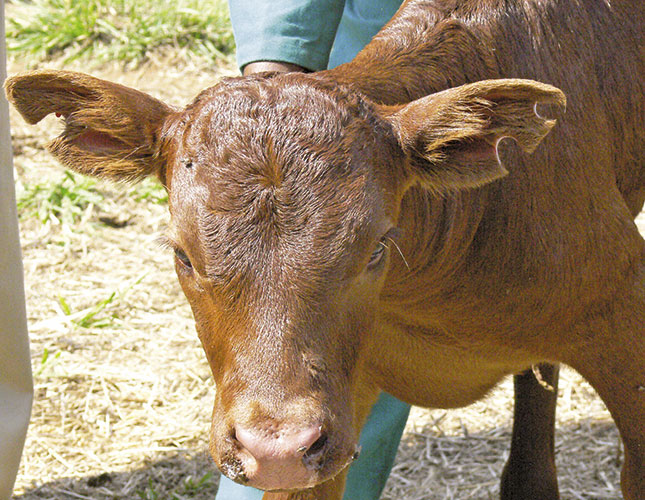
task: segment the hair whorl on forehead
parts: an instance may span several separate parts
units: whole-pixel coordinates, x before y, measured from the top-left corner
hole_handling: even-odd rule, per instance
[[[376,130],[384,125],[368,101],[350,89],[330,83],[315,76],[292,73],[224,79],[221,83],[203,92],[182,112],[185,129],[182,140],[184,147],[192,156],[206,158],[210,168],[219,169],[228,177],[252,177],[257,185],[263,188],[278,187],[286,177],[285,169],[307,170],[310,174],[317,170],[320,175],[334,163],[347,163],[339,155],[346,157],[352,141],[356,140],[356,124],[365,129]],[[302,172],[291,172],[300,178]]]

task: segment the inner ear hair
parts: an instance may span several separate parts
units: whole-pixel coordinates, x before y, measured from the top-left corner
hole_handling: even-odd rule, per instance
[[[566,100],[561,91],[549,85],[528,80],[507,79],[482,81],[437,93],[412,102],[393,112],[390,108],[386,113],[398,134],[401,147],[409,157],[415,180],[429,188],[439,191],[481,186],[509,173],[500,162],[497,148],[502,138],[511,137],[528,153],[533,152],[540,142],[553,127],[557,121],[542,117],[536,111],[537,103],[549,103],[564,107]]]

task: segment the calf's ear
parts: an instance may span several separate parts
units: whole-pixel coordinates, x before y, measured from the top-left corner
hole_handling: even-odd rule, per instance
[[[172,108],[148,95],[130,88],[80,73],[50,70],[43,70],[16,75],[6,80],[5,89],[8,99],[17,109],[28,123],[35,124],[52,112],[64,119],[64,131],[48,145],[49,151],[65,166],[83,174],[119,181],[135,181],[154,173],[161,175],[160,140],[161,129],[166,119],[174,112]]]
[[[411,180],[436,191],[446,191],[484,185],[509,173],[500,162],[497,149],[499,141],[506,137],[511,137],[527,152],[531,153],[555,124],[555,120],[543,118],[536,112],[537,104],[554,104],[562,107],[566,106],[566,98],[560,90],[552,86],[528,80],[507,79],[503,80],[488,80],[462,86],[437,93],[396,108],[384,109],[386,118],[392,125],[402,148],[409,160],[412,170]]]

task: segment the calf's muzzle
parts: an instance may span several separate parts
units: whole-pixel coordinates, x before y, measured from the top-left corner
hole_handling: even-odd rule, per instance
[[[354,459],[358,457],[358,448],[349,429],[331,429],[329,423],[313,422],[298,419],[277,421],[270,418],[256,419],[253,424],[237,423],[232,426],[224,439],[214,439],[224,446],[215,445],[212,450],[215,459],[223,473],[235,481],[267,491],[302,489],[312,487],[332,477],[342,470]]]

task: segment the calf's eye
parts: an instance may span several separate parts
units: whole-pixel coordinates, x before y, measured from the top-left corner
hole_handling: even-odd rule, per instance
[[[192,264],[190,260],[186,254],[181,250],[177,249],[175,249],[175,256],[181,265],[188,269],[192,269]]]
[[[378,242],[378,243],[372,254],[368,263],[368,269],[374,269],[382,260],[385,254],[387,247],[385,244],[384,238]]]

